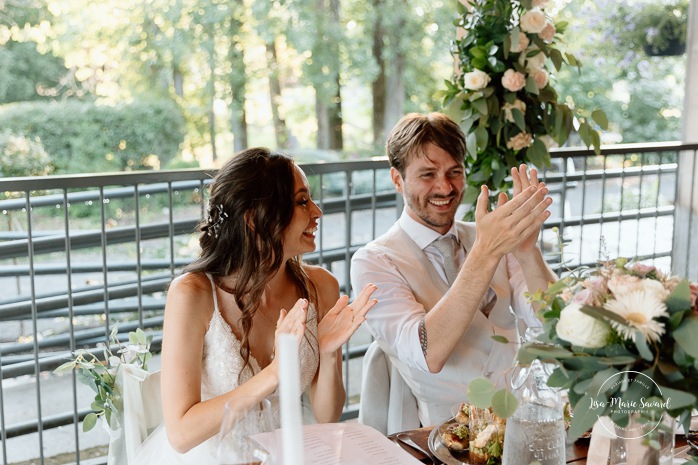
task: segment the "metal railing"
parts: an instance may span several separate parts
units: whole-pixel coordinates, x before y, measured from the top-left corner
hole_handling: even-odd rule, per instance
[[[73,379],[62,384],[61,401],[51,386],[57,378],[50,373],[75,349],[105,343],[113,325],[117,324],[123,341],[130,330],[140,327],[155,335],[154,350],[160,346],[165,287],[181,268],[198,255],[194,227],[205,213],[206,189],[213,173],[205,170],[171,171],[0,179],[0,280],[5,291],[0,299],[0,371],[4,385],[0,391],[0,419],[3,465],[18,461],[19,440],[33,441],[39,461],[51,455],[52,433],[62,433],[61,440],[75,454],[70,461],[80,463],[90,433],[82,433],[79,422],[90,410],[91,395]],[[698,145],[665,144],[606,146],[598,157],[586,150],[556,149],[552,167],[541,171],[554,199],[552,214],[541,235],[541,245],[550,263],[559,268],[593,264],[605,255],[636,257],[696,279],[690,263],[696,263],[695,214],[675,219],[698,209],[692,200]],[[318,237],[318,251],[303,257],[309,262],[325,266],[337,276],[343,292],[350,293],[349,264],[354,251],[389,228],[400,213],[401,205],[390,182],[386,159],[302,165],[323,213]],[[362,328],[345,347],[344,373],[348,396],[344,419],[357,415],[361,360],[371,336]],[[679,173],[691,172],[690,181],[679,181]],[[27,405],[19,413],[17,404]]]

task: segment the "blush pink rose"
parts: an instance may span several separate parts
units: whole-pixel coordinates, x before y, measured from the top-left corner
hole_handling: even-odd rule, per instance
[[[546,71],[542,69],[537,69],[530,72],[535,82],[538,89],[543,89],[548,83],[548,75]]]
[[[532,3],[532,7],[534,8],[538,7],[542,8],[546,6],[549,0],[533,0]]]
[[[514,53],[518,53],[523,51],[527,49],[530,43],[530,41],[525,33],[519,32],[517,48],[512,45],[514,44],[513,35],[512,36],[512,44],[510,48],[510,52]]]
[[[508,140],[506,144],[507,148],[514,150],[520,150],[529,147],[532,143],[532,137],[530,133],[522,132],[512,137]]]
[[[542,31],[539,32],[538,35],[541,39],[547,43],[551,43],[554,38],[557,31],[554,25],[549,21],[548,21]]]
[[[513,69],[507,69],[504,74],[501,81],[504,88],[512,92],[516,92],[520,90],[525,86],[526,82],[526,78],[522,73],[518,72]]]
[[[692,283],[690,285],[690,293],[691,307],[695,316],[698,316],[698,284]]]

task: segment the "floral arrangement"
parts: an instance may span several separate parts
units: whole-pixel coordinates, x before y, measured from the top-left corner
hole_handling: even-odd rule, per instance
[[[698,407],[698,285],[662,272],[656,268],[622,258],[600,263],[598,267],[577,269],[548,288],[531,296],[532,302],[538,306],[545,330],[538,340],[524,344],[518,354],[518,363],[527,364],[536,359],[557,365],[548,380],[548,385],[569,390],[569,401],[573,409],[569,436],[576,438],[589,429],[600,416],[608,416],[618,425],[627,426],[631,412],[654,416],[666,413],[678,419],[687,432],[693,409]],[[632,382],[641,376],[648,380],[643,389],[635,389]],[[608,383],[613,377],[620,382]]]
[[[103,417],[112,430],[119,428],[118,414],[122,409],[121,396],[116,385],[117,374],[121,365],[130,364],[147,371],[147,362],[152,358],[150,347],[153,335],[146,335],[140,327],[134,332],[129,332],[129,344],[122,345],[118,339],[118,328],[114,326],[110,334],[110,345],[120,347],[115,355],[110,346],[104,346],[103,361],[89,351],[81,349],[74,352],[74,358],[55,369],[54,373],[63,374],[77,369],[77,379],[91,388],[96,394],[91,406],[94,411],[88,414],[83,420],[83,431],[87,432],[94,428],[99,418]]]
[[[587,147],[593,146],[598,154],[600,147],[600,137],[591,120],[602,129],[606,129],[608,124],[605,114],[599,109],[587,116],[575,113],[565,104],[558,103],[558,96],[551,84],[554,78],[553,73],[567,64],[581,69],[581,65],[573,55],[559,51],[560,37],[566,26],[565,22],[554,23],[544,10],[549,0],[466,0],[465,5],[458,2],[460,15],[455,24],[465,33],[452,46],[457,62],[457,72],[440,95],[447,113],[460,124],[467,137],[466,169],[468,176],[464,203],[474,204],[482,184],[486,183],[493,193],[509,189],[507,178],[510,168],[521,163],[531,163],[539,167],[550,166],[549,148],[565,144],[575,127],[575,115],[578,126],[576,130]]]

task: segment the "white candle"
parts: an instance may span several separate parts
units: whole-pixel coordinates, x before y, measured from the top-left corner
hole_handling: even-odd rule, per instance
[[[283,465],[303,465],[304,460],[303,453],[303,436],[301,408],[300,372],[299,359],[299,345],[296,336],[289,334],[280,334],[278,340],[279,376],[279,391],[282,435]]]

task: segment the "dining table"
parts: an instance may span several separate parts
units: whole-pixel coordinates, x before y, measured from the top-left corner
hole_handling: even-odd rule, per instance
[[[388,439],[394,442],[421,462],[427,464],[440,465],[444,462],[439,461],[438,459],[434,460],[421,451],[416,449],[399,438],[410,439],[423,450],[428,450],[428,438],[435,426],[430,426],[401,432],[388,435]],[[588,437],[566,442],[566,464],[585,465],[589,446],[590,440]],[[675,435],[675,450],[685,453],[687,448],[686,437],[682,434]]]

